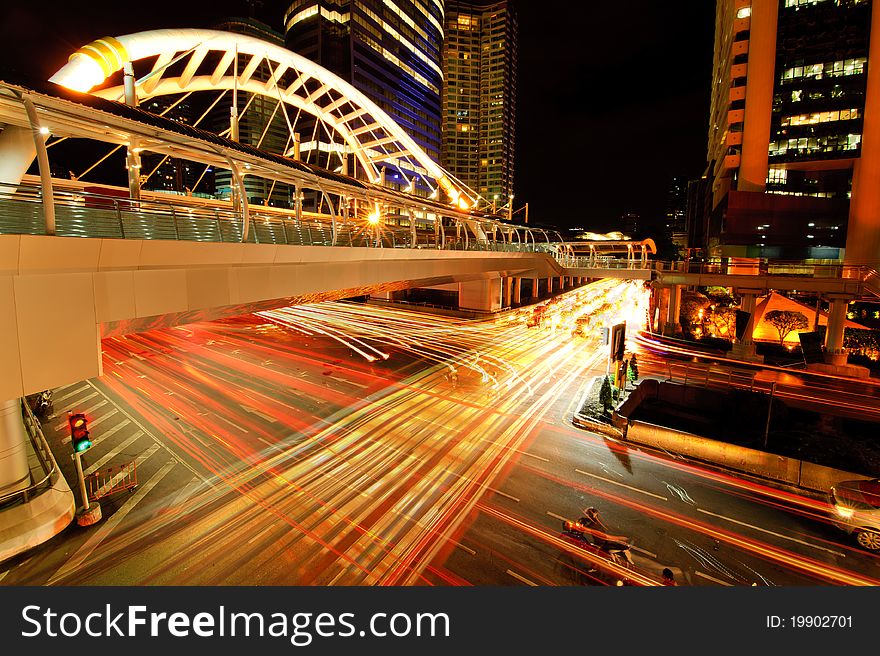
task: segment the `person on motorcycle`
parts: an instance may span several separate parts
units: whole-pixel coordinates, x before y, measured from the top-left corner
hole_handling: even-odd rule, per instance
[[[579,519],[578,523],[587,528],[602,531],[603,533],[607,533],[607,529],[600,519],[598,509],[594,507],[590,507],[584,510],[585,516]]]

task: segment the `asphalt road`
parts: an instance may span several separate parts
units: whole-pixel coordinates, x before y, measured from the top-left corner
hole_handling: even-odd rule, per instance
[[[569,419],[594,376],[604,374],[606,351],[588,329],[585,338],[571,336],[578,315],[590,316],[593,327],[644,317],[644,295],[638,286],[607,281],[563,295],[548,307],[539,327],[526,327],[531,308],[485,321],[467,321],[369,306],[327,304],[105,340],[105,376],[55,391],[55,416],[43,426],[67,471],[64,414],[68,409],[86,412],[96,445],[85,455],[90,474],[124,462],[137,462],[138,487],[102,498],[105,520],[91,528],[70,527],[54,540],[0,566],[2,584],[357,585],[458,584],[491,585],[658,584],[662,567],[671,567],[681,585],[879,584],[878,558],[857,549],[827,521],[828,504],[659,454],[635,450],[573,427]],[[576,519],[586,506],[597,506],[610,530],[633,539],[633,564],[626,567],[559,537],[563,518]]]

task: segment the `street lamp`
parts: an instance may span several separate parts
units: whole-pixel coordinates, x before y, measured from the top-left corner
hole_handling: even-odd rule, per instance
[[[513,205],[514,195],[512,192],[509,197],[508,214],[508,221],[512,221]]]

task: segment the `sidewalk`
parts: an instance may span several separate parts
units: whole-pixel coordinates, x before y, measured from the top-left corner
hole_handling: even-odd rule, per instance
[[[50,539],[65,529],[73,519],[75,512],[74,496],[51,451],[42,433],[39,422],[28,412],[28,417],[22,421],[30,438],[26,444],[31,475],[31,485],[26,489],[4,498],[0,510],[0,562],[24,552]]]

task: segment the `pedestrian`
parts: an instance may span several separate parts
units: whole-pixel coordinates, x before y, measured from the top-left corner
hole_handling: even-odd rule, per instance
[[[670,568],[664,568],[662,571],[663,582],[661,583],[665,586],[678,586],[674,578],[674,574]]]

